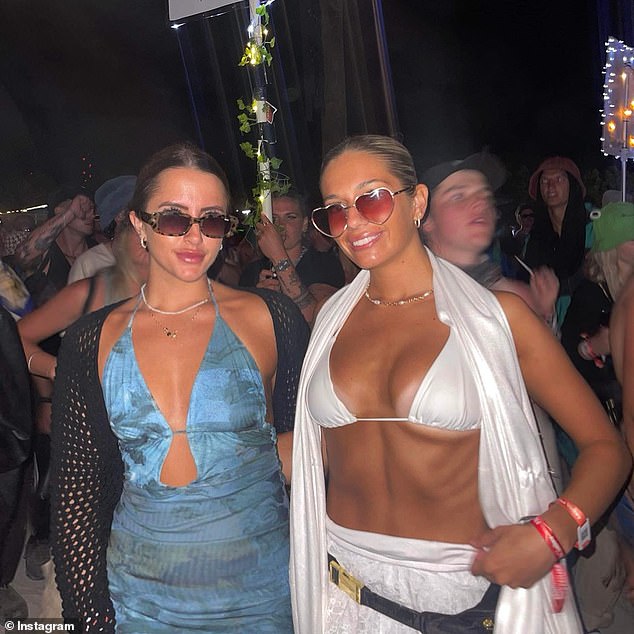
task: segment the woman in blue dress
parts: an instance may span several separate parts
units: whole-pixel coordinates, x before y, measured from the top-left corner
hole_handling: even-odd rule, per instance
[[[85,630],[132,633],[171,632],[292,632],[288,579],[288,507],[281,462],[290,439],[298,375],[307,340],[307,326],[297,308],[281,294],[242,292],[208,280],[207,272],[235,225],[228,214],[229,192],[226,177],[214,159],[194,146],[180,143],[154,155],[139,173],[130,219],[150,257],[149,277],[139,296],[87,316],[67,331],[59,358],[53,412],[53,553],[65,617],[83,619]]]

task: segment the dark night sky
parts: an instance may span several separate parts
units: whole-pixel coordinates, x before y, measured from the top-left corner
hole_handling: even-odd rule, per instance
[[[606,165],[599,148],[599,114],[602,79],[600,53],[592,0],[528,0],[475,2],[471,0],[385,0],[383,4],[399,121],[405,142],[423,167],[440,160],[461,157],[486,145],[503,157],[511,169],[522,163],[532,167],[546,153],[567,153],[585,167]],[[195,127],[175,33],[167,27],[166,3],[159,0],[54,0],[44,3],[34,0],[4,0],[0,6],[0,208],[4,199],[11,198],[28,172],[40,173],[39,182],[62,181],[79,173],[83,153],[93,160],[98,181],[116,174],[134,172],[149,153],[178,138],[195,138]],[[222,17],[213,28],[223,29]]]

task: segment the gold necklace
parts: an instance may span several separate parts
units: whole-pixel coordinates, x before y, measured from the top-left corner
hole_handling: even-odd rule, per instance
[[[196,308],[190,319],[193,322],[204,305],[211,301],[213,292],[210,280],[207,280],[209,293],[207,297],[191,305],[176,311],[167,311],[159,309],[151,305],[147,300],[145,294],[145,283],[141,287],[140,292],[143,302],[150,312],[151,317],[162,330],[166,337],[172,339],[176,339],[178,334],[178,329],[169,328],[160,322],[155,313],[168,316],[180,315]]]
[[[167,337],[173,340],[177,338],[178,333],[178,329],[169,328],[160,322],[154,311],[150,308],[150,315],[157,325],[162,329],[163,333]],[[191,316],[190,321],[195,321],[199,313],[202,308],[203,304],[200,304]]]
[[[144,303],[149,310],[164,315],[179,315],[201,306],[209,302],[211,299],[212,290],[210,281],[208,279],[208,287],[209,293],[207,297],[181,309],[174,311],[168,311],[159,309],[151,305],[146,298],[145,293],[146,284],[142,284],[140,291],[141,296]]]
[[[405,299],[392,301],[388,301],[372,298],[368,291],[369,283],[365,290],[364,295],[369,301],[375,305],[380,306],[394,307],[395,306],[401,306],[425,300],[434,293],[433,289],[429,289],[420,295],[411,297]]]

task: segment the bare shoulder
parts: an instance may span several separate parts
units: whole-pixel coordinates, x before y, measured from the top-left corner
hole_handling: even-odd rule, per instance
[[[534,319],[535,315],[520,294],[518,294],[514,288],[506,288],[502,289],[497,289],[492,292],[498,300],[512,328],[520,319],[521,321],[529,316]]]
[[[631,275],[621,291],[618,298],[613,307],[610,322],[610,338],[614,347],[616,339],[622,338],[625,332],[634,322],[634,275]]]
[[[138,302],[137,298],[131,298],[122,304],[114,308],[107,316],[102,327],[101,340],[102,345],[99,347],[106,347],[109,349],[125,328],[133,315]],[[111,345],[107,345],[109,341]]]
[[[544,323],[526,303],[521,297],[511,291],[495,291],[494,293],[499,302],[508,322],[518,354],[522,354],[528,347],[533,348],[543,345],[549,346],[556,341],[551,332]]]
[[[630,275],[630,276],[622,289],[618,299],[615,305],[615,310],[621,310],[627,314],[632,314],[634,311],[634,274]]]
[[[245,325],[249,328],[270,328],[271,333],[273,327],[270,313],[266,303],[259,295],[248,291],[237,289],[215,282],[213,282],[213,291],[217,301],[219,309],[224,319],[228,321],[231,327],[239,330],[241,325]]]

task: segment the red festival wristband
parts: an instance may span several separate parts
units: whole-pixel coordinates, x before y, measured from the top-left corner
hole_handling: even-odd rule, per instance
[[[539,515],[530,520],[530,524],[534,526],[549,548],[557,561],[565,557],[565,552],[551,528]]]
[[[553,613],[560,613],[563,609],[568,589],[568,578],[563,548],[550,527],[540,516],[528,516],[521,519],[520,522],[528,521],[536,528],[546,543],[557,560],[553,565],[550,576],[551,580],[551,602]]]
[[[584,550],[591,542],[591,528],[589,519],[578,506],[566,499],[561,497],[558,497],[555,502],[562,506],[576,523],[577,525],[577,540],[574,546],[579,550]]]
[[[592,361],[597,368],[602,369],[604,366],[604,356],[596,354],[591,344],[590,337],[587,333],[583,333],[580,335],[587,350],[589,356]]]

